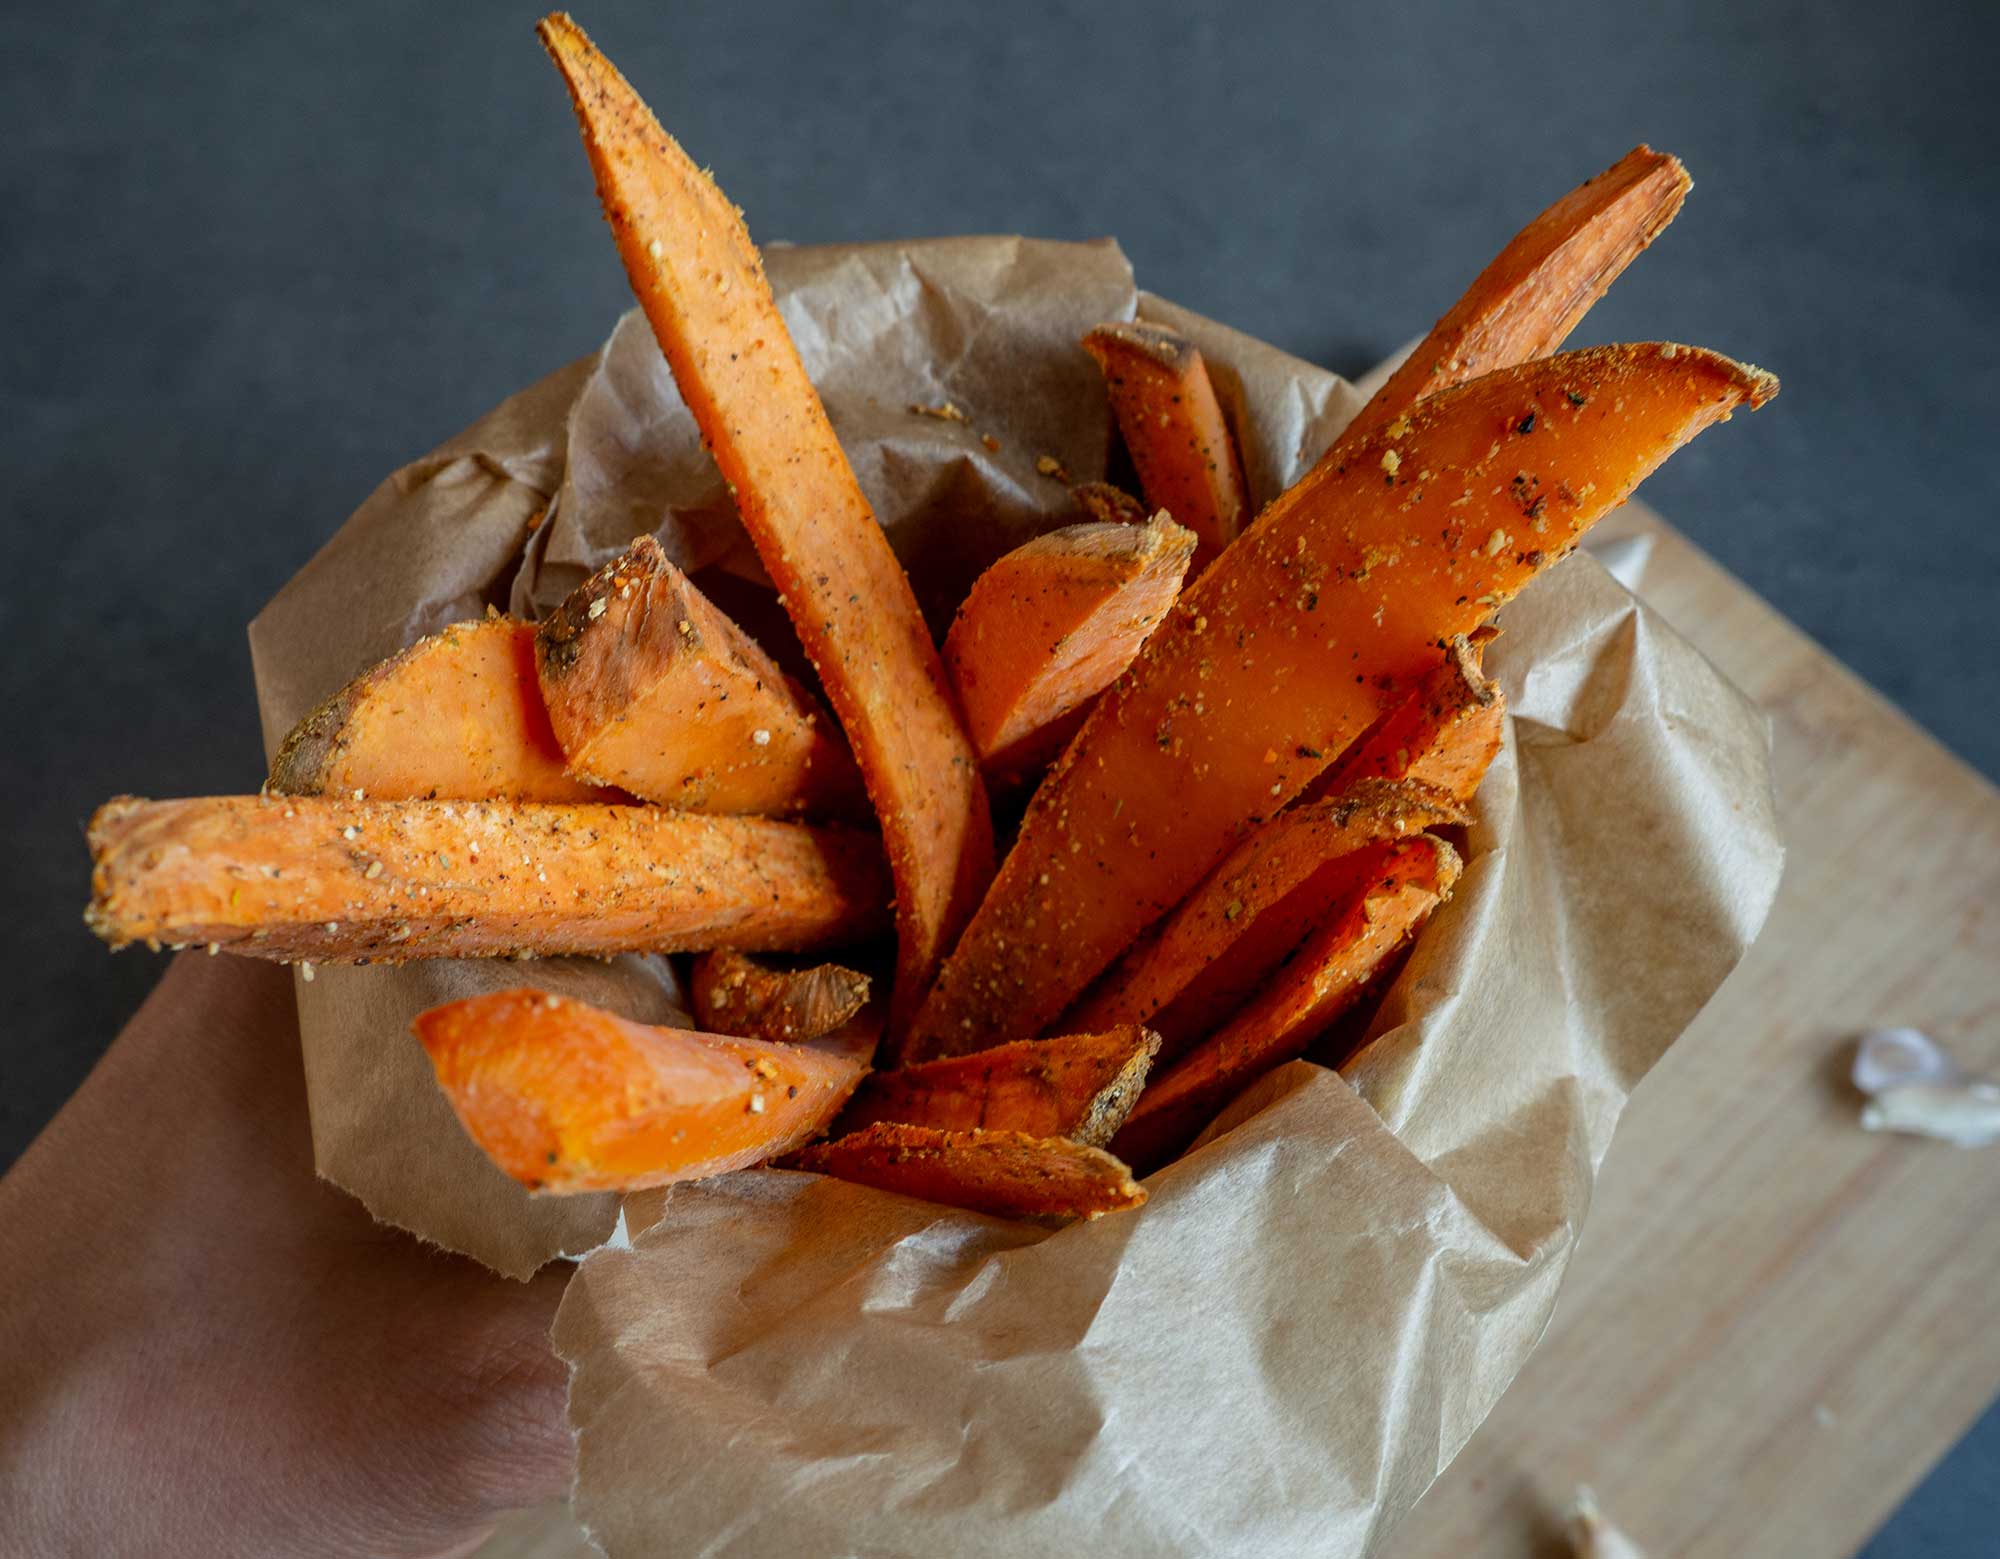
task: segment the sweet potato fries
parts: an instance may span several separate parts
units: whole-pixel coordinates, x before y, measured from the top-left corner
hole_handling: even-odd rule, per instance
[[[536,625],[494,616],[444,630],[363,671],[293,731],[262,795],[108,803],[92,821],[93,927],[113,945],[149,940],[299,962],[685,951],[695,1029],[655,1028],[529,987],[442,1005],[413,1027],[464,1130],[515,1181],[539,1193],[637,1189],[773,1162],[999,1217],[1091,1218],[1145,1201],[1135,1177],[1180,1153],[1250,1081],[1306,1049],[1382,984],[1457,881],[1481,782],[1506,740],[1506,704],[1481,664],[1493,614],[1686,441],[1777,391],[1773,377],[1700,348],[1627,344],[1552,355],[1592,303],[1675,215],[1690,184],[1678,161],[1642,146],[1541,214],[1507,246],[1306,475],[1256,517],[1210,364],[1177,332],[1126,320],[1083,337],[1146,503],[1099,479],[1073,489],[1084,522],[1052,530],[1002,556],[972,585],[939,651],[808,377],[739,213],[568,16],[539,27],[572,98],[601,201],[631,285],[817,677],[801,686],[643,535]],[[983,769],[1009,804],[1036,787],[998,875]],[[852,966],[749,954],[853,946]]]

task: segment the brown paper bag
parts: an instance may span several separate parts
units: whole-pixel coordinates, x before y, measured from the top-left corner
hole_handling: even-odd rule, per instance
[[[482,988],[541,983],[653,1021],[685,1022],[667,959],[329,969],[297,989],[319,1169],[383,1218],[519,1277],[553,1256],[587,1253],[556,1322],[581,1446],[576,1508],[611,1554],[1366,1554],[1483,1420],[1544,1329],[1623,1100],[1739,960],[1766,914],[1781,870],[1762,718],[1683,641],[1581,555],[1506,608],[1489,664],[1511,699],[1513,736],[1482,791],[1464,879],[1383,1001],[1365,1048],[1339,1072],[1298,1061],[1257,1085],[1179,1162],[1151,1178],[1141,1211],[1051,1233],[798,1173],[765,1169],[633,1197],[532,1198],[486,1162],[459,1130],[406,1026],[421,1007]],[[769,251],[772,283],[835,425],[936,630],[986,562],[1072,515],[1065,486],[1037,469],[1046,454],[1078,481],[1102,476],[1114,442],[1100,383],[1075,340],[1092,323],[1137,314],[1174,323],[1203,346],[1239,433],[1257,502],[1294,480],[1361,404],[1345,382],[1137,290],[1118,248],[999,238]],[[796,648],[642,319],[628,314],[599,353],[520,394],[452,443],[393,476],[251,626],[267,743],[366,662],[488,606],[542,612],[637,533],[650,531],[783,660]],[[965,421],[918,415],[949,401]]]

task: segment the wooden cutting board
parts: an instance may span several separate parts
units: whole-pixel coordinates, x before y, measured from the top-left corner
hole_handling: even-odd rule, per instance
[[[1658,1556],[1846,1556],[1861,1543],[2000,1390],[2000,1148],[1976,1152],[1861,1132],[1846,1075],[1855,1034],[1874,1026],[1918,1026],[1947,1042],[1965,1065],[2000,1075],[2000,795],[1657,517],[1632,504],[1597,529],[1602,541],[1630,543],[1620,573],[1772,716],[1777,788],[1789,849],[1785,882],[1765,932],[1743,965],[1634,1097],[1604,1168],[1595,1205],[1547,1337],[1494,1414],[1388,1545],[1385,1559],[1543,1559],[1564,1552],[1558,1517],[1581,1481],[1632,1537]],[[481,1559],[571,1559],[591,1551],[560,1508],[519,1516],[480,1550]],[[1981,698],[1977,668],[1941,668]]]

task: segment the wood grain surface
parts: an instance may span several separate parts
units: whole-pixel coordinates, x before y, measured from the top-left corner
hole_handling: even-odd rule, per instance
[[[2000,1073],[2000,795],[1668,526],[1634,504],[1600,526],[1600,536],[1643,546],[1637,590],[1771,714],[1788,858],[1784,884],[1766,931],[1743,965],[1635,1096],[1604,1167],[1598,1197],[1548,1335],[1495,1413],[1390,1542],[1384,1559],[1541,1559],[1565,1553],[1558,1517],[1580,1481],[1594,1486],[1607,1513],[1652,1553],[1691,1559],[1847,1555],[1857,1548],[2000,1390],[2000,1150],[1973,1152],[1861,1131],[1846,1071],[1858,1032],[1891,1023],[1927,1029],[1974,1069]],[[562,1508],[514,1517],[480,1552],[480,1559],[571,1559],[592,1552]],[[1978,695],[1975,668],[1937,667]]]

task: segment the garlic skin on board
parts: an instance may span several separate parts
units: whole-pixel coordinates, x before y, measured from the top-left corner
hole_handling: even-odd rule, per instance
[[[1602,1515],[1593,1490],[1586,1486],[1579,1486],[1566,1523],[1575,1559],[1648,1559],[1643,1550]]]
[[[1971,1149],[2000,1143],[2000,1086],[1966,1074],[1934,1040],[1914,1029],[1884,1029],[1865,1034],[1858,1045],[1852,1072],[1854,1086],[1869,1097],[1859,1116],[1863,1129],[1919,1135]]]

